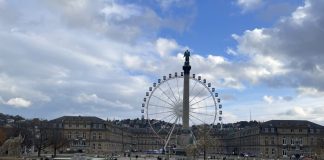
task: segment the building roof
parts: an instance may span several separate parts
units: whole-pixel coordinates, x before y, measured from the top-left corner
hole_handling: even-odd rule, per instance
[[[311,122],[307,120],[269,120],[271,121],[267,121],[261,124],[262,127],[291,127],[289,126],[297,127],[301,127],[318,128],[324,128],[324,127],[318,124]]]
[[[65,121],[84,121],[94,123],[102,123],[106,122],[102,119],[94,116],[64,116],[48,121],[51,123],[61,123]]]

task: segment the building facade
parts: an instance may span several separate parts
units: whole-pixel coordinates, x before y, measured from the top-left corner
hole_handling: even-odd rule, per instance
[[[122,126],[113,124],[109,121],[105,121],[101,119],[96,117],[76,116],[65,116],[49,121],[50,125],[56,130],[61,130],[63,136],[67,144],[60,148],[62,152],[81,152],[95,154],[107,154],[124,152],[137,151],[143,151],[160,149],[162,147],[163,143],[150,129],[146,128],[131,128],[126,126]]]
[[[310,156],[323,157],[324,146],[323,142],[324,134],[323,126],[308,121],[296,120],[272,120],[260,124],[259,126],[248,128],[243,129],[231,132],[226,136],[223,139],[225,150],[227,154],[239,154],[244,153],[257,156],[257,157],[274,158],[286,158],[304,156]]]
[[[220,131],[216,129],[212,130],[209,137],[214,144],[207,144],[212,146],[208,148],[209,154],[240,154],[244,153],[258,157],[273,158],[289,158],[293,156],[299,156],[303,155],[312,156],[323,156],[324,148],[324,133],[323,126],[308,121],[294,120],[272,120],[260,124],[254,127],[246,127],[242,129],[232,130],[224,130]],[[72,116],[64,116],[50,121],[51,125],[62,131],[68,143],[60,149],[64,151],[69,151],[82,152],[96,154],[107,154],[134,151],[142,151],[155,150],[163,148],[164,142],[154,134],[150,128],[137,128],[117,125],[96,117]],[[171,138],[170,143],[173,147],[177,145],[177,136]],[[197,135],[197,139],[201,138]]]

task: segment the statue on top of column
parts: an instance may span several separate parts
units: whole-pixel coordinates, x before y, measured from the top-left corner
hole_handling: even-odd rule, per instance
[[[185,63],[183,64],[188,65],[189,65],[189,61],[190,53],[187,49],[184,54],[185,59]]]

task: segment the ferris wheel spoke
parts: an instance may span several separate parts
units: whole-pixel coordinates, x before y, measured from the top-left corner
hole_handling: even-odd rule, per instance
[[[204,88],[203,88],[198,92],[199,93],[195,95],[189,102],[190,103],[198,96],[206,89]]]
[[[154,95],[151,95],[154,97],[160,100],[161,101],[162,101],[168,104],[173,107],[175,104],[172,104],[165,100],[161,99],[161,98]]]
[[[175,106],[176,103],[163,91],[159,86],[158,89],[171,101]]]
[[[181,100],[180,97],[180,91],[178,83],[178,78],[176,78],[177,84],[178,96],[179,102]]]
[[[178,117],[174,114],[173,113],[174,116],[167,122],[167,124],[171,124],[170,123],[174,118],[176,118]]]
[[[207,106],[199,107],[189,108],[192,109],[197,109],[204,108],[215,107],[215,105],[211,105]]]
[[[194,103],[189,106],[192,106],[205,100],[211,97],[213,95],[210,95],[206,97],[201,100]]]
[[[166,111],[164,112],[160,112],[148,114],[149,115],[154,115],[158,114],[167,113],[174,112],[172,111]]]
[[[167,80],[167,84],[172,93],[173,96],[177,103],[179,101],[175,96],[174,92],[173,91],[168,82]]]
[[[191,114],[188,115],[198,120],[204,124],[205,122],[202,120],[196,117]],[[190,118],[189,117],[189,119],[190,119]]]
[[[162,106],[161,105],[149,104],[149,106],[153,106],[159,108],[163,108],[174,109],[172,107]]]
[[[169,124],[175,117],[176,119],[176,115],[175,115],[166,123]],[[165,128],[161,127],[158,131],[157,133],[159,133],[163,130],[165,130]]]
[[[173,113],[171,114],[170,114],[160,119],[163,120],[161,119],[166,119],[172,116],[174,117],[177,116]],[[157,121],[153,123],[151,124],[154,125],[160,122],[161,121]],[[173,119],[173,118],[172,117],[172,119]],[[171,120],[170,119],[170,121],[171,121]]]
[[[191,113],[193,113],[203,115],[210,116],[214,117],[216,115],[206,114],[208,113],[203,113],[191,111]]]
[[[190,90],[193,91],[197,83],[197,82],[196,80],[193,86]]]

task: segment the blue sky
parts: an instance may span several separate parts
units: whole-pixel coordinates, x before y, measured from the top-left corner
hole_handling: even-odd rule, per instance
[[[98,0],[46,1],[32,0],[28,1],[0,0],[0,112],[8,114],[18,114],[28,118],[38,117],[50,119],[65,115],[89,115],[112,119],[141,117],[140,108],[142,99],[149,86],[158,78],[169,73],[180,72],[183,61],[182,54],[188,48],[192,53],[192,72],[203,76],[217,88],[223,100],[224,123],[242,120],[249,120],[249,114],[251,109],[252,118],[259,121],[274,119],[305,119],[324,124],[324,111],[323,107],[324,86],[322,80],[324,76],[324,49],[322,44],[324,33],[322,27],[324,23],[323,2],[314,0],[220,0],[216,1],[174,0],[130,1]]]

